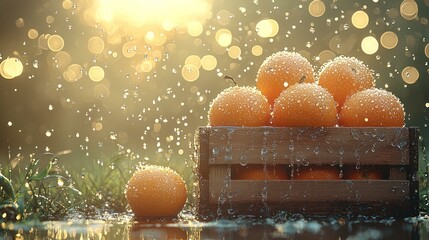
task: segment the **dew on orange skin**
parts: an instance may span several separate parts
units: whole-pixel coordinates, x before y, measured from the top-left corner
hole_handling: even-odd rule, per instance
[[[266,96],[269,103],[273,104],[275,100],[280,94],[285,89],[289,86],[291,86],[303,80],[304,82],[311,83],[315,81],[313,69],[308,60],[297,52],[280,51],[266,58],[260,67],[257,74],[256,81],[256,85],[262,94]]]
[[[404,120],[405,114],[403,106],[400,100],[390,92],[382,89],[372,88],[358,92],[347,99],[339,115],[339,125],[347,127],[400,127],[404,126]]]
[[[335,126],[337,122],[337,111],[335,102],[331,94],[325,89],[314,83],[300,83],[289,87],[288,89],[284,90],[276,100],[274,105],[272,123],[273,126],[292,127],[310,127]]]
[[[375,84],[374,78],[370,69],[361,61],[353,57],[339,56],[323,65],[319,72],[318,84],[328,90],[333,96],[338,105],[338,110],[340,110],[346,99],[348,97],[355,93],[364,89],[372,88]]]

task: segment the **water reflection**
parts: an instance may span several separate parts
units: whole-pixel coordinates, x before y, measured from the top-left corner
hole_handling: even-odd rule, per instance
[[[126,220],[81,220],[69,221],[33,222],[9,224],[1,223],[0,239],[7,239],[116,239],[132,240],[143,239],[158,239],[162,240],[177,239],[192,239],[196,240],[205,239],[402,239],[427,239],[429,235],[429,218],[421,218],[397,219],[385,219],[381,220],[369,219],[350,220],[341,218],[335,219],[324,219],[320,220],[299,218],[281,221],[277,219],[269,219],[260,220],[249,218],[241,218],[230,220],[223,219],[207,222],[201,222],[185,220],[176,221]]]

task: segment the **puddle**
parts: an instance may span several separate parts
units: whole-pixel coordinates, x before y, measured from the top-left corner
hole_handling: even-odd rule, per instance
[[[202,239],[306,239],[314,238],[321,239],[427,239],[429,235],[429,217],[421,217],[402,219],[374,219],[362,218],[355,220],[340,218],[311,219],[296,215],[287,220],[279,218],[257,219],[247,217],[232,219],[221,219],[205,222],[200,222],[193,220],[168,221],[150,220],[135,220],[128,216],[115,219],[103,220],[79,220],[57,221],[17,223],[2,223],[1,239],[193,239],[197,240]]]

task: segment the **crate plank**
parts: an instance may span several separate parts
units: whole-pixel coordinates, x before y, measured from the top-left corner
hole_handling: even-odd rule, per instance
[[[194,143],[195,149],[194,156],[194,160],[197,167],[197,173],[196,173],[200,178],[204,179],[208,179],[209,171],[208,163],[209,155],[209,134],[210,130],[206,128],[201,128],[201,127],[196,130],[196,132],[194,138]]]
[[[200,127],[208,133],[208,165],[225,164],[237,164],[241,163],[252,164],[270,163],[283,164],[299,164],[305,162],[312,164],[358,164],[367,164],[394,165],[409,165],[409,133],[408,128],[351,128],[343,127],[307,128],[267,127]]]
[[[272,180],[268,181],[258,180],[231,180],[229,189],[225,190],[225,186],[223,181],[210,181],[209,185],[210,193],[210,203],[218,203],[218,200],[224,193],[234,197],[229,199],[234,203],[245,203],[261,201],[282,203],[295,202],[333,202],[337,201],[344,202],[360,202],[360,203],[385,201],[386,202],[401,202],[408,198],[409,194],[409,181],[403,180],[328,180]]]

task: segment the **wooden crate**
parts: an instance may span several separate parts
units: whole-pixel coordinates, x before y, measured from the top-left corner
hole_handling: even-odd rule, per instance
[[[239,214],[263,215],[274,214],[279,211],[309,215],[329,215],[333,214],[399,216],[417,216],[419,211],[418,167],[418,129],[414,127],[406,128],[353,128],[339,127],[305,128],[253,127],[198,127],[195,136],[195,157],[197,174],[199,181],[199,197],[196,204],[198,216],[235,216]],[[239,164],[280,164],[289,169],[299,168],[300,165],[333,165],[342,168],[348,166],[384,165],[388,173],[388,178],[381,180],[292,180],[234,180],[234,167]]]

